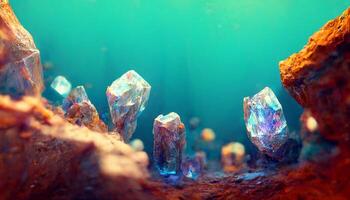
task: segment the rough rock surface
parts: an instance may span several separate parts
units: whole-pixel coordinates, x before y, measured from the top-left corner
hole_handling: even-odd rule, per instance
[[[224,176],[212,176],[208,174],[196,181],[185,180],[182,184],[172,186],[161,181],[147,179],[147,156],[142,152],[135,153],[128,145],[121,142],[117,135],[110,135],[93,132],[88,129],[72,125],[45,108],[40,100],[34,98],[26,97],[21,101],[16,102],[5,96],[0,96],[0,199],[110,199],[150,200],[157,199],[241,199],[245,200],[264,199],[348,199],[350,193],[349,170],[350,166],[349,151],[341,150],[337,156],[320,163],[313,163],[307,162],[277,170],[254,171],[250,173],[228,174]]]
[[[298,53],[294,54],[280,63],[281,80],[290,93],[304,108],[308,108],[319,124],[319,129],[322,135],[328,139],[344,142],[349,141],[350,131],[350,36],[350,7],[341,16],[329,22],[311,37],[307,45]]]
[[[0,73],[0,92],[13,95],[13,96],[30,95],[40,95],[43,89],[42,68],[40,62],[40,55],[39,50],[37,50],[31,35],[22,27],[12,10],[7,0],[2,0],[0,3]]]
[[[98,133],[71,124],[46,109],[39,98],[25,97],[20,101],[13,101],[7,96],[0,96],[0,199],[94,199],[98,197],[102,199],[140,199],[147,198],[147,193],[143,192],[141,184],[148,176],[147,166],[149,157],[143,152],[135,152],[127,145],[120,141],[119,136]],[[133,193],[129,196],[125,194]]]
[[[155,196],[159,196],[163,199],[189,199],[197,200],[206,199],[225,200],[229,199],[252,200],[278,200],[282,199],[291,200],[299,199],[314,200],[330,200],[328,199],[346,200],[350,195],[350,182],[348,179],[350,172],[348,169],[350,167],[349,152],[343,152],[334,158],[323,163],[304,163],[275,171],[261,171],[249,173],[237,174],[228,174],[222,177],[205,177],[195,182],[186,182],[182,185],[177,187],[168,186],[156,181],[150,184],[149,188]]]

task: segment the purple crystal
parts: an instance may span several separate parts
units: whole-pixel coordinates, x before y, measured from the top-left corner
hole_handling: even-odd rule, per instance
[[[176,174],[180,171],[180,167],[182,159],[182,153],[186,142],[185,139],[185,128],[178,114],[174,113],[171,113],[167,115],[161,115],[156,118],[154,122],[153,132],[154,136],[154,148],[153,152],[155,164],[161,175],[169,175]]]
[[[199,176],[203,167],[201,165],[201,161],[195,157],[193,158],[187,158],[183,161],[182,162],[181,166],[181,170],[184,176],[188,178],[196,180]]]
[[[149,96],[151,87],[139,74],[132,70],[126,73],[118,79],[113,82],[111,86],[108,87],[106,93],[111,115],[116,131],[122,135],[125,142],[128,142],[132,135],[135,131],[137,123],[137,119],[139,115],[143,112],[148,101]]]
[[[250,139],[257,147],[260,151],[274,158],[274,155],[281,146],[283,146],[289,137],[289,134],[286,121],[283,112],[282,107],[277,98],[273,92],[270,88],[266,87],[261,91],[257,94],[251,98],[248,97],[244,98],[244,115],[248,136]]]

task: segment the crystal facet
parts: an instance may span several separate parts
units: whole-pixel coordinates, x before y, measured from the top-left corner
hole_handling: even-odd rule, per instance
[[[149,96],[151,87],[139,74],[132,70],[126,73],[112,83],[112,85],[108,87],[106,92],[107,98],[109,105],[111,116],[117,132],[121,134],[126,142],[130,139],[136,128],[138,116],[143,112],[148,101]]]
[[[1,12],[0,13],[0,92],[3,93],[18,97],[24,95],[40,95],[44,87],[42,75],[42,67],[40,63],[40,51],[36,48],[31,35],[22,27],[6,0],[0,7]]]
[[[167,115],[160,115],[155,119],[153,128],[154,140],[154,148],[153,153],[156,166],[159,171],[160,175],[167,175],[176,174],[180,171],[180,167],[182,159],[182,154],[186,142],[185,137],[185,127],[177,113],[171,113]]]
[[[266,87],[261,91],[257,94],[251,98],[248,97],[244,98],[244,117],[246,125],[248,136],[250,139],[257,147],[260,151],[272,157],[282,145],[286,142],[289,137],[289,134],[286,121],[283,112],[282,107],[277,98],[273,92],[270,88]]]
[[[181,166],[181,170],[184,176],[188,178],[196,180],[199,176],[201,173],[202,166],[201,165],[201,161],[195,157],[193,158],[187,158],[183,161],[182,162]]]
[[[83,86],[78,86],[72,90],[68,96],[64,100],[63,105],[63,109],[66,113],[65,114],[66,119],[70,122],[81,126],[83,125],[93,130],[101,132],[107,132],[107,126],[100,119],[97,111],[94,105],[91,103]]]
[[[65,97],[70,93],[71,89],[71,84],[65,77],[61,76],[57,76],[53,81],[50,86],[58,93],[62,96]]]
[[[232,142],[222,147],[221,152],[221,160],[223,167],[224,171],[229,172],[234,172],[241,169],[243,167],[244,163],[245,152],[245,148],[243,144],[236,142]]]

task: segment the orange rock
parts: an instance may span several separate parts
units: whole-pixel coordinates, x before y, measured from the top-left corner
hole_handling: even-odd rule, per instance
[[[317,122],[320,132],[328,139],[340,141],[348,141],[350,130],[350,36],[350,7],[341,16],[329,22],[311,37],[307,45],[298,53],[294,54],[284,61],[280,62],[280,71],[283,84],[294,98],[305,108],[309,109]]]
[[[64,199],[88,199],[95,197],[102,199],[113,199],[117,196],[132,194],[124,199],[141,199],[141,196],[147,198],[147,194],[142,193],[139,189],[148,176],[148,158],[145,152],[135,152],[128,145],[121,141],[120,135],[95,132],[69,123],[46,108],[40,99],[32,97],[25,97],[19,101],[13,101],[7,96],[0,96],[0,199],[50,199],[54,196]]]

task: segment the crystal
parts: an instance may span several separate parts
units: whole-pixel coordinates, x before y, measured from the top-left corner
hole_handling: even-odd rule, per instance
[[[64,100],[63,103],[63,108],[67,113],[67,111],[72,105],[81,103],[85,102],[91,104],[91,103],[86,92],[84,87],[82,86],[76,86],[78,87],[74,88]]]
[[[245,152],[245,148],[243,144],[236,142],[232,142],[222,147],[221,152],[221,160],[223,167],[224,171],[229,172],[234,172],[239,170],[243,167],[244,163]]]
[[[202,166],[201,165],[201,161],[195,157],[193,158],[189,158],[189,157],[182,161],[181,168],[181,170],[184,176],[188,178],[196,180],[199,176],[201,173]]]
[[[113,123],[117,132],[121,134],[126,142],[130,139],[136,128],[138,116],[143,112],[147,104],[151,88],[151,86],[138,74],[132,70],[126,73],[112,83],[112,85],[108,87],[106,93],[111,115]]]
[[[257,94],[251,98],[247,97],[244,98],[244,117],[246,125],[248,136],[254,145],[262,152],[274,158],[274,155],[281,146],[285,144],[285,143],[289,137],[288,127],[283,113],[282,107],[277,98],[273,92],[270,88],[266,87],[261,91]]]
[[[135,139],[130,142],[130,146],[136,151],[143,151],[144,149],[144,145],[142,141],[143,140],[137,139]]]
[[[62,96],[65,97],[70,93],[71,89],[71,84],[65,77],[61,76],[57,76],[53,81],[50,86],[58,93]]]
[[[66,113],[65,114],[65,118],[70,122],[81,126],[85,126],[92,130],[100,132],[107,132],[107,126],[100,120],[99,115],[94,105],[91,103],[83,86],[79,86],[74,88],[65,99],[63,103],[63,109]]]
[[[155,119],[153,128],[154,140],[154,145],[153,154],[155,163],[158,170],[161,175],[168,175],[175,174],[179,173],[182,159],[182,153],[184,149],[186,141],[185,138],[185,127],[180,118],[178,114],[172,112],[167,115],[160,115]]]
[[[0,93],[8,94],[17,97],[24,95],[40,95],[44,88],[42,74],[42,67],[40,63],[40,53],[34,44],[32,36],[22,27],[7,1],[1,3],[0,22]]]

